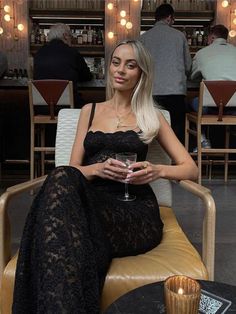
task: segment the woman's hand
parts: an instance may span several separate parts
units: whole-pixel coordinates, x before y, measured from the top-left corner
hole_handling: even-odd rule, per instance
[[[126,179],[128,174],[130,171],[125,164],[115,159],[111,158],[110,158],[105,161],[106,162],[100,163],[98,165],[99,168],[97,174],[100,177],[104,179],[108,179],[116,181],[122,182]]]
[[[139,170],[132,172],[130,172],[127,176],[127,181],[132,184],[146,184],[151,182],[157,179],[162,177],[162,166],[160,165],[155,165],[147,161],[141,161],[143,162],[139,162],[132,164],[129,168],[130,170],[139,169]]]

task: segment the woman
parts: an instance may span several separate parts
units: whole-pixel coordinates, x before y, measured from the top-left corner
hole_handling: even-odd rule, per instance
[[[14,297],[13,313],[99,313],[100,296],[106,274],[112,258],[143,253],[157,246],[161,242],[163,225],[160,218],[157,200],[148,183],[160,178],[178,179],[197,179],[197,169],[194,162],[178,140],[162,115],[153,103],[151,86],[152,78],[150,57],[139,41],[127,41],[119,44],[112,53],[107,81],[108,100],[102,103],[86,105],[81,112],[69,167],[58,167],[50,174],[34,202],[27,220],[22,240],[17,270]],[[155,165],[145,160],[149,142],[157,139],[173,160],[176,165]],[[128,168],[121,162],[115,159],[116,153],[127,152],[137,153],[137,161]],[[123,202],[117,199],[118,194],[123,192],[124,180],[128,181],[131,193],[136,195],[136,200],[131,202]]]

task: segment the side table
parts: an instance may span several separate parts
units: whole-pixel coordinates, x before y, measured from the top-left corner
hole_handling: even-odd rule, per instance
[[[104,314],[150,314],[165,313],[164,296],[164,282],[157,282],[140,287],[131,291],[117,299],[114,303],[110,305]],[[214,294],[218,296],[231,301],[232,303],[231,305],[225,313],[236,313],[236,286],[234,286],[222,283],[209,281],[199,280],[202,289]]]

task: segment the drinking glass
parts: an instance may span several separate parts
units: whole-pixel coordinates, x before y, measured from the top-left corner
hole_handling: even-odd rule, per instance
[[[116,154],[116,159],[124,163],[127,167],[136,162],[137,158],[137,154],[136,153],[132,153],[126,152],[124,153],[120,153]],[[128,189],[128,183],[125,179],[124,184],[125,182],[125,191],[124,195],[120,195],[118,196],[118,200],[125,201],[132,201],[136,199],[136,196],[134,195],[130,195]],[[130,171],[132,171],[131,169]]]

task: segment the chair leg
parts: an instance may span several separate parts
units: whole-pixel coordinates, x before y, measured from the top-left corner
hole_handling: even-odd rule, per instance
[[[189,118],[188,120],[187,116],[185,116],[185,148],[188,152],[189,150],[189,128],[190,124],[189,123]]]
[[[35,126],[32,122],[31,124],[31,131],[30,148],[30,180],[33,180],[34,178],[34,158],[35,160],[34,156],[35,150],[34,152],[35,142]]]
[[[224,164],[224,181],[227,182],[228,178],[228,169],[229,157],[229,153],[225,153]],[[229,148],[229,144],[230,130],[230,126],[226,126],[225,141],[225,148],[227,149]]]
[[[45,147],[45,125],[43,125],[41,126],[40,141],[40,145],[41,147]],[[40,174],[41,176],[45,174],[45,152],[42,151],[41,154],[41,172]]]
[[[201,184],[202,176],[202,157],[201,140],[201,128],[199,127],[197,127],[197,154],[198,170],[199,171],[198,178],[198,183]]]

